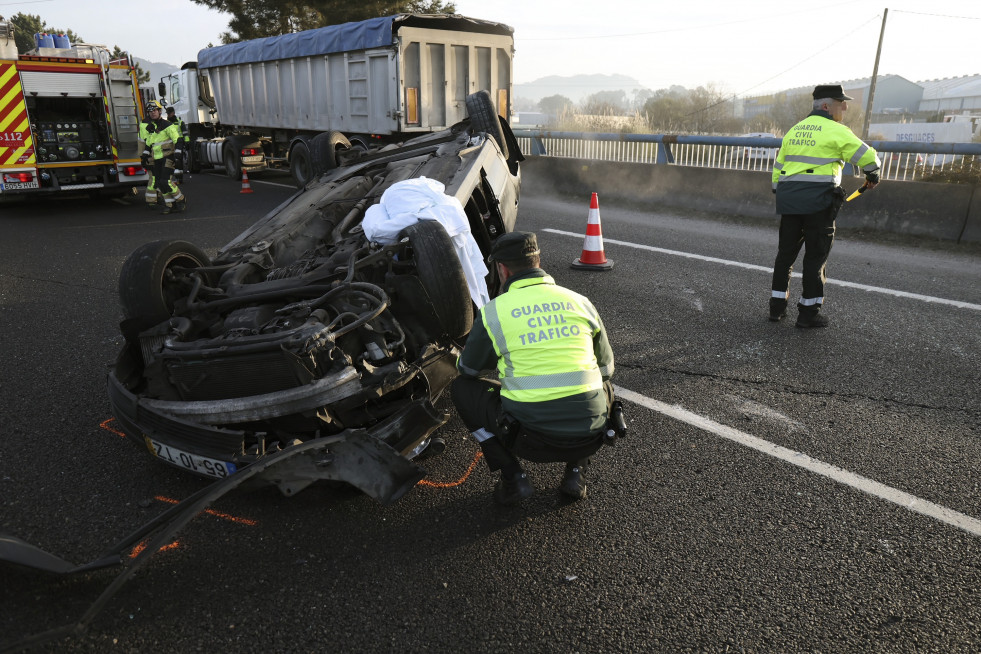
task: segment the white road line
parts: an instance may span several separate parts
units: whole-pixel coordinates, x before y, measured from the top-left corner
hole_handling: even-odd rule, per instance
[[[961,308],[981,311],[981,304],[976,304],[924,295],[844,281],[828,279],[826,283],[841,286],[933,303],[938,303]],[[627,247],[677,256],[752,270],[761,271],[772,275],[772,267],[767,267],[680,251],[672,250],[612,239],[604,238],[604,243],[610,243]],[[584,238],[584,234],[547,228],[541,231],[562,235]],[[793,277],[800,278],[802,274],[794,272]]]
[[[288,184],[263,180],[261,179],[249,178],[250,186],[253,184],[263,184],[273,186],[277,186],[285,188],[289,188],[297,190],[295,184]],[[206,175],[218,178],[223,178],[228,176],[224,173],[211,172],[209,173],[197,173],[200,175]]]
[[[677,406],[672,406],[618,386],[614,386],[617,397],[624,399],[716,435],[871,495],[895,504],[909,510],[961,529],[975,536],[981,536],[981,520],[928,501],[854,473],[813,458],[807,455],[775,444],[716,422]]]

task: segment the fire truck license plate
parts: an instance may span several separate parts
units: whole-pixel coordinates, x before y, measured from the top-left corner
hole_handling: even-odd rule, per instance
[[[202,475],[218,478],[224,478],[236,472],[237,468],[234,463],[217,460],[186,452],[167,445],[158,441],[145,437],[146,444],[151,453],[163,461]]]
[[[3,191],[11,190],[34,189],[39,188],[38,180],[35,180],[30,182],[11,182],[3,183],[0,187]]]

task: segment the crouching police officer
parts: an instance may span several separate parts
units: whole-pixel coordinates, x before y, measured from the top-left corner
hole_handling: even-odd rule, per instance
[[[451,387],[452,397],[461,419],[478,441],[491,471],[502,471],[493,496],[498,503],[510,505],[529,497],[534,491],[517,457],[534,462],[567,462],[560,491],[576,500],[586,497],[584,473],[590,457],[602,446],[614,398],[610,378],[614,370],[614,357],[601,319],[590,300],[557,284],[541,267],[536,234],[527,231],[502,235],[494,244],[490,257],[504,285],[502,293],[481,309],[456,366],[460,374]],[[480,372],[497,366],[500,381],[479,378]]]
[[[183,148],[184,140],[178,126],[161,117],[161,104],[155,100],[147,103],[145,120],[140,124],[140,138],[144,141],[145,145],[141,160],[151,173],[145,196],[147,204],[151,208],[159,202],[158,195],[162,196],[165,205],[163,213],[170,213],[174,210],[181,211],[186,207],[186,200],[180,189],[171,178],[175,166],[174,159],[183,159]]]

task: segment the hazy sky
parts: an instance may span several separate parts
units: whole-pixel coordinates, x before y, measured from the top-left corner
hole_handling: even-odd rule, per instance
[[[666,3],[655,0],[455,0],[459,14],[506,23],[516,29],[515,82],[524,83],[549,75],[569,76],[580,73],[624,74],[637,79],[642,86],[657,89],[675,84],[687,87],[710,84],[737,95],[753,95],[773,90],[871,76],[885,6],[874,0],[829,1],[825,4],[781,3],[774,0],[691,0]],[[129,0],[0,0],[0,14],[9,16],[20,12],[39,15],[51,26],[73,29],[89,42],[117,45],[146,60],[176,64],[195,59],[198,51],[210,42],[217,44],[229,18],[186,0],[156,0],[154,5],[168,16],[150,25],[146,19],[146,3]],[[949,0],[937,4],[919,0],[888,0],[889,10],[879,74],[897,74],[913,81],[981,73],[981,3],[976,0]]]

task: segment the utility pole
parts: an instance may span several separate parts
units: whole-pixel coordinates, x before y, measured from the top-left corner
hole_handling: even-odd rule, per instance
[[[878,70],[887,18],[889,9],[885,7],[884,11],[873,71],[870,83],[861,138],[867,141],[870,124]]]

